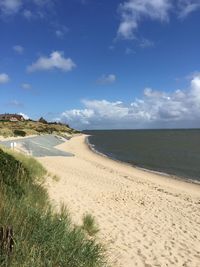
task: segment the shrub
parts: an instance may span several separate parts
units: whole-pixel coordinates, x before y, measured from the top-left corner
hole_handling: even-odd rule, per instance
[[[17,136],[22,136],[22,137],[26,136],[26,132],[22,130],[15,129],[14,131],[14,135]]]

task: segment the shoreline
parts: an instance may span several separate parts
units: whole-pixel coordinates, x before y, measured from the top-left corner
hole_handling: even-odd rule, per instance
[[[62,144],[57,146],[58,149],[73,153],[75,157],[46,157],[38,159],[48,171],[51,175],[56,175],[59,179],[56,181],[49,177],[46,182],[46,186],[52,203],[55,208],[59,209],[61,203],[66,205],[72,215],[73,223],[81,225],[83,214],[89,213],[93,215],[99,225],[100,231],[97,237],[107,248],[108,258],[112,267],[155,266],[178,266],[197,267],[200,259],[199,250],[200,230],[200,213],[199,209],[200,201],[200,186],[196,184],[188,183],[138,169],[124,163],[115,161],[111,159],[93,152],[86,143],[86,135],[77,136]]]
[[[191,184],[200,185],[200,180],[198,180],[191,178],[187,178],[183,176],[179,176],[174,174],[171,174],[166,172],[158,171],[151,169],[150,169],[143,167],[138,166],[140,165],[135,165],[127,162],[110,157],[108,155],[104,154],[103,153],[99,151],[94,148],[94,145],[89,142],[89,135],[86,135],[85,140],[86,145],[87,145],[92,152],[96,154],[114,161],[119,163],[124,164],[133,168],[149,173],[151,173],[159,175],[163,177],[171,178],[171,179],[180,181],[185,182]]]

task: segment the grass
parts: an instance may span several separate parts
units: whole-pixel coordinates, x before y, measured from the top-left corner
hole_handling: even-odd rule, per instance
[[[52,179],[56,182],[59,182],[60,181],[60,177],[56,175],[52,175]]]
[[[12,156],[17,160],[21,162],[28,173],[30,178],[33,180],[42,182],[44,177],[47,173],[47,172],[43,166],[35,159],[33,157],[27,156],[21,153],[16,152],[4,147],[0,146],[0,149],[3,149],[3,151]]]
[[[43,134],[57,134],[66,137],[73,134],[78,133],[77,131],[69,127],[69,125],[58,123],[43,123],[39,121],[26,120],[26,121],[11,122],[9,121],[0,121],[0,136],[8,137],[13,136],[23,136]]]
[[[14,132],[10,129],[7,127],[0,127],[0,136],[6,137],[5,138],[14,136]],[[1,125],[1,121],[0,123]]]
[[[105,262],[105,248],[93,238],[88,238],[85,230],[90,228],[88,222],[88,215],[86,220],[85,227],[75,226],[72,223],[67,210],[63,205],[60,212],[54,212],[49,202],[47,191],[38,181],[41,181],[46,172],[42,166],[37,161],[30,157],[28,158],[20,154],[1,150],[0,148],[0,225],[12,225],[14,230],[14,251],[10,258],[7,254],[0,251],[0,266],[5,267],[83,267],[100,267],[107,266]],[[92,233],[91,228],[88,232]]]
[[[82,228],[86,231],[88,235],[93,236],[99,232],[99,228],[95,221],[94,215],[93,217],[91,214],[85,214],[83,217],[83,223]]]

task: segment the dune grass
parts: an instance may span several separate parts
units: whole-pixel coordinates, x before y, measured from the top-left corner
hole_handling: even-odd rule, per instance
[[[8,121],[0,121],[0,136],[6,137],[19,136],[23,136],[45,134],[56,134],[60,135],[64,137],[68,137],[79,132],[66,125],[67,124],[58,123],[54,122],[54,123],[49,122],[45,123],[39,121],[27,120],[25,121],[12,122]]]
[[[14,134],[12,130],[5,126],[4,127],[0,127],[0,136],[6,137],[5,138],[14,136]]]
[[[90,267],[100,267],[107,266],[105,262],[105,248],[93,238],[89,238],[81,226],[74,226],[71,221],[69,213],[63,205],[60,212],[54,212],[49,202],[48,195],[42,184],[37,181],[41,181],[46,172],[42,166],[37,161],[32,158],[28,158],[18,153],[6,152],[0,149],[0,225],[6,226],[12,224],[14,231],[14,251],[10,257],[4,251],[0,250],[0,266],[10,267]]]
[[[87,235],[93,236],[99,232],[99,228],[95,220],[94,216],[93,216],[90,214],[85,214],[83,217],[83,223],[82,228],[89,234]]]

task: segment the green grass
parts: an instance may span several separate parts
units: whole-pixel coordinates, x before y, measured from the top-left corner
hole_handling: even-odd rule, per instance
[[[6,127],[1,127],[0,130],[0,136],[6,137],[5,138],[14,136],[13,130],[10,129]],[[0,123],[1,125],[1,121]]]
[[[4,147],[0,146],[0,150],[1,149],[8,154],[14,157],[14,158],[22,163],[24,167],[27,171],[29,175],[29,178],[36,181],[43,181],[44,178],[47,173],[47,172],[45,169],[37,160],[30,156],[27,156],[21,153],[16,152]]]
[[[15,242],[13,254],[9,257],[1,251],[0,254],[0,266],[5,267],[84,267],[100,267],[107,266],[105,262],[105,248],[93,238],[89,238],[85,231],[87,229],[79,226],[74,226],[71,221],[70,216],[66,208],[63,206],[60,212],[54,212],[50,204],[46,190],[38,181],[41,181],[46,172],[40,164],[32,158],[28,158],[20,154],[8,152],[0,150],[0,224],[5,226],[12,225],[14,230],[14,240]]]
[[[43,134],[56,134],[60,135],[64,137],[74,134],[78,133],[79,132],[69,127],[69,125],[58,123],[44,123],[37,121],[28,120],[26,121],[13,122],[7,121],[0,121],[0,136],[8,137],[13,136],[23,136]]]
[[[91,214],[85,214],[83,217],[83,223],[82,228],[89,234],[87,235],[93,236],[99,232],[99,228],[95,221],[94,215],[93,217]]]

